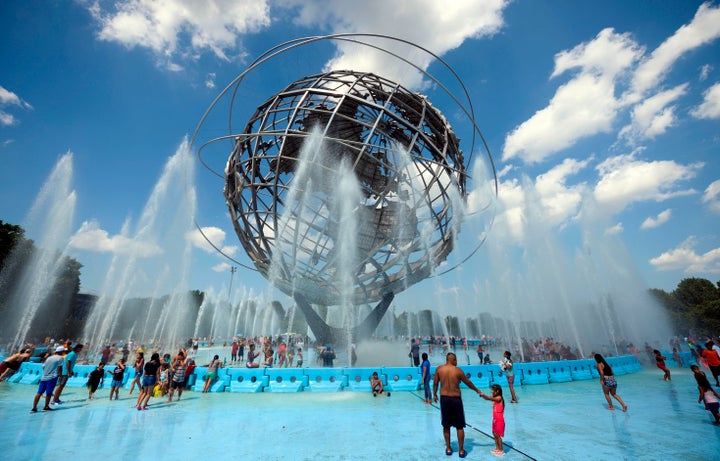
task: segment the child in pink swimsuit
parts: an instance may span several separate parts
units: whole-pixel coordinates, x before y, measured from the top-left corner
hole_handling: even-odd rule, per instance
[[[491,386],[492,396],[488,396],[480,392],[482,398],[493,402],[493,408],[492,431],[496,446],[491,452],[495,455],[504,455],[502,438],[505,430],[504,409],[505,403],[502,394],[502,389],[499,385],[495,384]]]

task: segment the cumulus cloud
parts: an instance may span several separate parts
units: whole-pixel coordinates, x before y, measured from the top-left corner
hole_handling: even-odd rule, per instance
[[[715,274],[720,273],[720,248],[716,248],[708,251],[702,254],[698,254],[695,249],[697,245],[697,239],[693,236],[691,236],[674,249],[664,252],[659,256],[650,260],[650,262],[658,271],[681,270],[686,274],[701,273],[711,273]]]
[[[555,68],[551,77],[556,77],[570,70],[579,69],[578,75],[565,84],[559,87],[548,106],[536,112],[531,118],[524,122],[506,137],[502,157],[505,161],[518,156],[526,163],[540,162],[555,153],[574,145],[579,139],[600,133],[609,132],[621,106],[615,95],[615,80],[641,56],[643,50],[626,34],[619,34],[610,29],[604,29],[591,41],[577,46],[571,50],[560,52],[555,57]]]
[[[711,211],[718,213],[720,213],[720,180],[716,180],[709,185],[706,189],[704,193],[702,198],[702,202],[706,204]]]
[[[515,179],[508,179],[500,182],[498,195],[499,201],[499,210],[494,227],[504,229],[500,232],[494,231],[494,237],[518,242],[524,239],[526,227],[531,220],[541,218],[544,226],[553,227],[563,227],[578,214],[581,205],[588,186],[583,183],[569,185],[569,180],[588,166],[592,158],[584,160],[566,159],[562,163],[539,175],[533,180],[526,176],[522,182]]]
[[[704,101],[690,112],[692,116],[702,119],[716,119],[720,118],[720,81],[707,89],[704,93]]]
[[[20,98],[18,95],[0,85],[0,125],[7,126],[18,124],[18,119],[13,115],[7,111],[9,107],[13,106],[28,110],[32,110],[33,108],[30,104]]]
[[[200,229],[195,229],[187,233],[186,237],[192,245],[210,254],[216,254],[218,249],[228,256],[234,256],[238,249],[238,246],[232,246],[224,245],[226,235],[225,231],[217,227],[211,226]]]
[[[635,145],[637,140],[651,139],[663,133],[676,122],[675,107],[670,104],[685,94],[689,84],[681,84],[669,90],[662,91],[644,100],[633,108],[631,116],[631,124],[623,128],[620,132],[620,137],[628,138],[631,145]]]
[[[333,33],[357,33],[386,34],[413,42],[439,55],[458,47],[467,39],[490,36],[498,32],[504,24],[502,13],[510,1],[506,0],[458,0],[451,2],[438,2],[434,0],[415,0],[411,8],[407,2],[388,2],[384,0],[368,0],[361,2],[350,0],[292,0],[284,4],[297,10],[296,24],[309,27],[318,27]],[[422,75],[412,68],[402,65],[398,59],[351,43],[336,41],[337,54],[326,66],[327,68],[350,69],[375,72],[414,88],[421,86]],[[418,65],[422,69],[426,69],[432,60],[430,56],[404,44],[368,38],[370,42],[377,43]]]
[[[646,218],[644,222],[641,225],[641,229],[647,229],[656,228],[670,220],[671,214],[671,209],[666,209],[660,213],[655,217],[650,217]]]
[[[554,167],[547,172],[538,176],[535,183],[536,192],[540,195],[545,217],[553,224],[560,224],[577,213],[582,202],[585,185],[581,184],[569,186],[567,182],[568,178],[584,170],[593,158],[589,158],[582,161],[571,159],[566,159],[560,164]]]
[[[683,165],[673,161],[645,161],[637,159],[635,153],[607,158],[596,167],[600,177],[594,191],[595,198],[599,204],[612,213],[623,211],[630,203],[650,200],[660,202],[675,197],[698,193],[693,189],[682,189],[682,183],[695,177],[698,171],[703,167],[702,163]]]
[[[110,236],[108,232],[100,228],[99,224],[95,221],[84,221],[80,228],[71,238],[69,244],[71,248],[90,251],[99,252],[121,254],[131,254],[138,257],[148,257],[158,255],[162,253],[162,248],[154,242],[134,240],[123,235]]]
[[[269,7],[267,0],[208,0],[201,2],[190,0],[121,0],[112,4],[96,2],[88,3],[88,8],[100,27],[98,37],[102,40],[119,43],[129,48],[142,47],[150,49],[162,63],[172,70],[178,70],[183,67],[173,61],[175,57],[190,58],[196,57],[201,53],[208,51],[224,61],[230,60],[232,55],[240,53],[238,37],[243,34],[257,32],[270,24]]]
[[[690,23],[682,26],[670,37],[652,52],[650,56],[639,65],[634,73],[631,92],[627,96],[628,100],[632,102],[639,100],[645,92],[659,85],[663,80],[676,61],[686,53],[710,42],[720,37],[720,7],[714,7],[710,2],[701,5]]]

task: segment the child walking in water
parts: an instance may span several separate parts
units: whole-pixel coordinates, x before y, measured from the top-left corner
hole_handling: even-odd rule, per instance
[[[87,386],[89,390],[89,395],[88,399],[92,399],[95,392],[99,386],[101,382],[104,382],[104,376],[105,372],[104,370],[105,362],[101,361],[96,369],[89,373],[88,377]]]
[[[705,402],[705,409],[711,412],[715,420],[713,424],[720,425],[720,396],[711,386],[704,372],[701,371],[697,365],[693,365],[690,367],[693,372],[698,386],[699,394],[698,403]]]
[[[667,360],[667,357],[663,356],[659,350],[655,349],[654,348],[653,352],[655,356],[656,366],[664,372],[663,381],[671,381],[670,372],[665,363],[665,360]]]
[[[113,377],[111,385],[110,395],[109,397],[111,401],[113,398],[113,393],[115,396],[115,400],[118,400],[119,390],[122,386],[122,382],[124,377],[125,368],[126,368],[124,359],[120,358],[112,372],[108,371],[108,373],[111,373]]]
[[[505,427],[504,412],[505,402],[502,393],[502,389],[499,385],[495,384],[491,386],[492,396],[489,396],[480,391],[479,396],[486,400],[493,401],[492,433],[494,438],[496,447],[491,452],[492,454],[500,456],[504,454],[502,438],[504,435]]]

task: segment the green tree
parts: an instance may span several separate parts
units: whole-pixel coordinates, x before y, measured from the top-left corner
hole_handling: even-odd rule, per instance
[[[700,278],[686,278],[681,281],[673,292],[676,299],[688,306],[696,306],[720,299],[720,289],[714,285],[709,280]]]
[[[25,230],[21,226],[5,223],[0,219],[0,267],[1,269],[4,265],[5,260],[12,250],[16,247],[17,243],[24,241]]]

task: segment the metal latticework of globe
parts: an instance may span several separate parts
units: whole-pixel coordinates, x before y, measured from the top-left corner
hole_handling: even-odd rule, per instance
[[[397,293],[431,275],[453,249],[466,195],[466,169],[458,139],[445,118],[426,98],[376,74],[347,71],[333,71],[299,79],[261,104],[249,120],[243,132],[235,137],[234,146],[226,167],[225,195],[235,230],[243,247],[258,270],[277,287],[289,295],[300,294],[314,304],[336,305],[349,288],[352,304],[370,303],[382,299],[387,293]],[[344,168],[352,172],[359,191],[352,210],[356,224],[353,237],[355,257],[349,262],[338,249],[341,244],[342,217],[337,211],[339,172]],[[350,264],[351,281],[336,280],[341,264]],[[303,163],[307,162],[306,174],[299,178]]]

